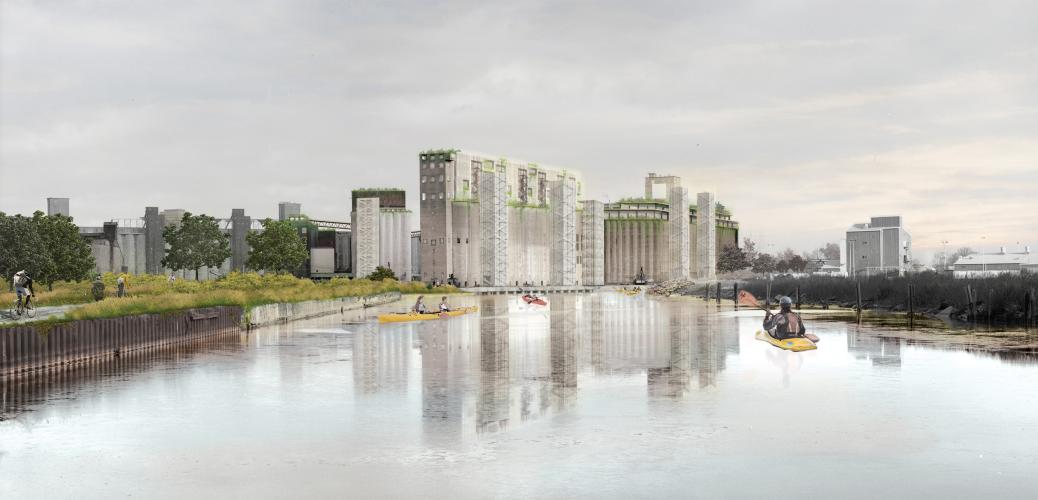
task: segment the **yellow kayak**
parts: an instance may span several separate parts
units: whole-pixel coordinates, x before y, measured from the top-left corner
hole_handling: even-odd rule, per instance
[[[755,338],[780,348],[797,352],[817,349],[816,344],[807,338],[799,337],[781,340],[775,338],[763,331],[757,331]]]
[[[381,314],[378,318],[380,323],[391,322],[403,322],[427,320],[443,319],[456,316],[460,316],[478,310],[478,307],[468,307],[456,309],[445,313],[427,313],[423,314],[415,313],[393,313]]]

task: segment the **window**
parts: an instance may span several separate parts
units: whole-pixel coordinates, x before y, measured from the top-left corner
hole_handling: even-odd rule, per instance
[[[422,201],[426,201],[426,193],[422,192],[424,193],[421,193],[421,199]]]
[[[421,183],[425,183],[427,179],[427,178],[428,177],[423,175],[421,178]]]
[[[441,174],[439,177],[438,181],[441,182],[445,181],[444,180],[444,175]]]
[[[461,242],[461,240],[459,236],[456,240],[456,243],[460,244]]]
[[[440,193],[439,194],[439,199],[443,200],[444,198],[444,193],[442,192]]]
[[[463,180],[462,187],[463,191],[467,192],[468,190],[469,192],[469,181],[467,180]]]

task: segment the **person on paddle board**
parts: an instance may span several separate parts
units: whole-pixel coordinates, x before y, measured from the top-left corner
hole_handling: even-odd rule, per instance
[[[774,315],[768,310],[763,323],[763,328],[773,337],[780,340],[797,337],[802,337],[806,336],[806,330],[800,315],[791,310],[792,301],[789,297],[783,296],[780,300],[780,312]]]

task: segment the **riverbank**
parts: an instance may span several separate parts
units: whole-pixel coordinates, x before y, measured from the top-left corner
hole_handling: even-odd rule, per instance
[[[1038,326],[1038,274],[1006,275],[984,278],[960,279],[934,273],[921,273],[897,277],[863,277],[857,280],[843,277],[811,276],[802,278],[780,277],[770,280],[757,280],[721,282],[720,293],[722,300],[733,300],[736,287],[748,291],[763,301],[770,294],[772,304],[776,303],[779,296],[789,296],[802,307],[857,309],[859,301],[863,311],[907,314],[910,309],[917,316],[939,319],[951,324],[985,324],[1009,326]],[[717,283],[687,285],[672,293],[717,298]]]
[[[106,299],[94,302],[90,294],[90,283],[57,283],[52,291],[38,290],[38,307],[68,304],[81,304],[65,312],[62,316],[16,324],[27,325],[122,317],[149,314],[160,314],[209,307],[241,307],[244,311],[264,304],[287,304],[314,301],[322,301],[353,297],[366,297],[389,293],[410,294],[451,294],[460,292],[457,288],[450,286],[429,287],[422,282],[409,282],[336,279],[318,282],[286,275],[261,275],[254,273],[231,273],[221,279],[200,282],[181,280],[170,283],[164,277],[156,275],[132,275],[124,297],[113,297],[116,275],[104,275]],[[0,293],[0,304],[12,304],[15,299],[14,293]]]

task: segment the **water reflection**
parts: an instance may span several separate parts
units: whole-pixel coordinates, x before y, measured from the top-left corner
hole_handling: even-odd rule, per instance
[[[901,364],[901,354],[902,340],[898,338],[881,337],[869,334],[857,329],[852,329],[846,334],[848,351],[853,354],[856,359],[863,360],[870,360],[873,366],[884,366],[900,368]]]

